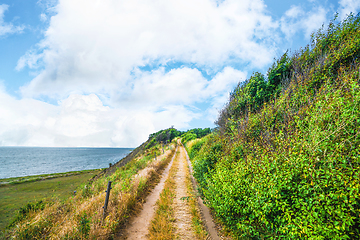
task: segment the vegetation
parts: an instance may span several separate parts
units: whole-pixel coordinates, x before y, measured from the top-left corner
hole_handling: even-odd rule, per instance
[[[146,193],[151,182],[155,181],[164,167],[170,161],[174,151],[172,146],[167,146],[165,154],[161,155],[159,150],[160,148],[159,144],[146,149],[142,147],[144,144],[138,148],[142,150],[129,162],[125,166],[117,168],[112,174],[104,174],[85,183],[77,188],[76,195],[67,196],[61,200],[53,201],[49,204],[42,202],[28,204],[21,208],[19,215],[11,225],[3,237],[7,238],[22,239],[92,239],[106,239],[113,238],[116,232],[126,220],[131,212],[136,207],[135,203]],[[105,192],[108,181],[112,181],[112,188],[109,203],[106,214],[103,215],[103,207],[105,196]],[[6,186],[21,186],[27,184],[37,184],[41,181],[13,185],[9,184]],[[157,160],[154,159],[154,153],[157,153]],[[52,181],[57,179],[51,179],[45,181]]]
[[[150,148],[154,146],[159,143],[163,144],[171,142],[171,141],[177,137],[181,137],[183,143],[196,138],[200,138],[205,136],[211,133],[211,129],[209,128],[201,129],[203,128],[197,128],[191,129],[185,132],[179,131],[172,127],[172,128],[167,129],[158,131],[158,132],[149,135],[149,142],[146,146],[146,148]]]
[[[37,210],[36,208],[32,208],[33,204],[40,202],[49,204],[55,201],[61,201],[72,196],[74,191],[80,185],[85,183],[95,175],[101,171],[99,170],[86,170],[84,171],[70,172],[64,173],[41,175],[0,180],[1,183],[0,188],[0,230],[4,230],[9,224],[13,225],[33,211]],[[23,210],[25,209],[31,210],[32,211]]]
[[[187,146],[193,163],[195,174],[208,205],[212,207],[216,215],[238,239],[357,239],[360,234],[360,79],[360,14],[348,16],[343,22],[337,22],[336,17],[327,27],[323,27],[313,34],[309,45],[292,54],[286,53],[270,67],[266,75],[255,73],[246,81],[238,85],[231,94],[229,101],[220,112],[217,131],[201,139],[189,141]]]
[[[85,173],[96,173],[100,170],[98,169],[94,169],[96,170],[91,170],[73,171],[69,172],[59,173],[46,174],[36,175],[21,177],[10,178],[0,179],[0,186],[3,186],[9,184],[18,184],[28,182],[40,181],[48,179],[63,177],[71,176],[73,175],[77,175]]]

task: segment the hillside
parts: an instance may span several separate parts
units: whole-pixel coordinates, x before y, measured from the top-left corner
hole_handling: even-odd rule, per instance
[[[203,196],[218,218],[227,228],[236,239],[358,239],[360,234],[360,75],[360,14],[339,22],[335,19],[327,27],[323,27],[313,34],[309,45],[293,53],[287,52],[270,67],[266,74],[256,72],[246,81],[241,83],[231,92],[229,100],[221,111],[217,122],[217,131],[203,138],[188,142],[187,146]]]
[[[126,231],[128,221],[141,209],[146,197],[157,184],[162,177],[163,170],[175,156],[175,149],[179,137],[190,140],[205,136],[211,132],[209,128],[203,129],[194,129],[184,132],[179,131],[173,128],[169,128],[150,135],[148,140],[135,149],[127,156],[117,163],[102,171],[84,184],[78,186],[73,196],[67,196],[62,198],[42,199],[37,202],[29,202],[13,215],[13,220],[4,232],[0,232],[0,239],[115,239],[121,239],[121,234]],[[110,196],[106,213],[103,209],[108,181],[112,181]],[[198,222],[200,235],[203,227]],[[54,189],[54,194],[58,193]]]

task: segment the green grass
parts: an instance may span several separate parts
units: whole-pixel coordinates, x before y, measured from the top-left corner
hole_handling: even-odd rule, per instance
[[[43,199],[50,200],[56,198],[63,200],[73,195],[74,190],[80,185],[84,183],[95,175],[101,171],[99,170],[87,170],[85,171],[81,171],[57,174],[50,174],[8,179],[1,179],[0,183],[9,182],[11,183],[0,185],[0,230],[4,230],[6,227],[16,215],[19,209],[28,203],[38,201]]]

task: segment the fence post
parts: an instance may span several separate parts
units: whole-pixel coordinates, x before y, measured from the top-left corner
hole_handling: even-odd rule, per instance
[[[111,188],[111,183],[113,182],[109,181],[108,184],[106,192],[105,204],[103,208],[104,208],[103,216],[105,217],[106,212],[108,204],[109,197]]]

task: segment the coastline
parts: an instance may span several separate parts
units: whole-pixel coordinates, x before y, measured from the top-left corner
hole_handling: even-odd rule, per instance
[[[41,181],[44,180],[56,178],[77,175],[86,173],[99,172],[104,170],[106,168],[101,168],[99,169],[93,169],[87,170],[73,171],[58,173],[43,174],[37,175],[33,175],[18,177],[6,178],[0,179],[0,187],[10,184],[19,184],[29,182]]]

